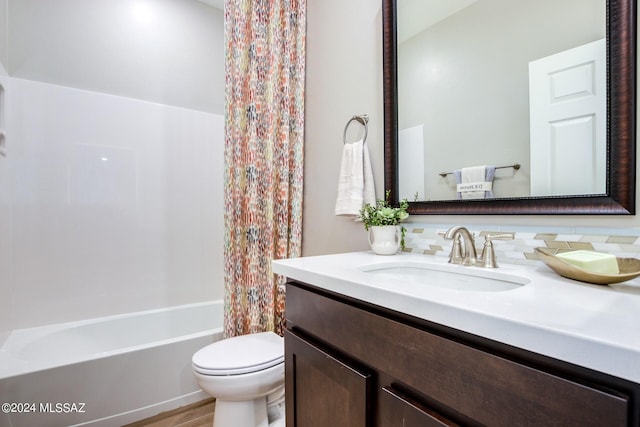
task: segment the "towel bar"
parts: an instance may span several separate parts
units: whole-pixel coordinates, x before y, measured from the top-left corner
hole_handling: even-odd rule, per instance
[[[362,114],[364,115],[354,115],[347,123],[344,129],[343,136],[343,143],[345,144],[347,143],[346,138],[347,130],[349,126],[353,121],[357,121],[363,125],[365,133],[364,134],[363,142],[367,140],[366,139],[368,131],[368,122],[369,118],[367,114]]]
[[[495,168],[495,169],[512,168],[515,170],[519,170],[521,166],[519,163],[514,163],[516,164],[505,166],[500,166]],[[450,174],[453,174],[453,172],[442,172],[438,174],[441,175],[439,176],[445,177]]]

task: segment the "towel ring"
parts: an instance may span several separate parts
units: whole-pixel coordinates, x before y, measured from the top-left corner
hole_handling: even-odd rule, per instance
[[[353,121],[357,121],[363,125],[365,133],[364,134],[363,142],[367,140],[366,139],[368,132],[368,122],[369,118],[367,114],[362,114],[364,115],[354,115],[347,123],[344,129],[343,136],[343,144],[347,144],[346,138],[347,134],[347,131],[350,125]]]

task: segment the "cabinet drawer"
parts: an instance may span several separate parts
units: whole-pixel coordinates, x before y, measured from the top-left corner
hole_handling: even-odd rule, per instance
[[[290,284],[287,290],[287,319],[290,327],[299,328],[397,380],[401,383],[482,424],[496,426],[530,425],[587,426],[628,426],[629,397],[621,393],[603,391],[499,356],[390,319],[386,317]]]

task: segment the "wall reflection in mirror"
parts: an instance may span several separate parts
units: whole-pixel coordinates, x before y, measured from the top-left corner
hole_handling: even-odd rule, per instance
[[[607,174],[606,2],[599,0],[419,0],[397,0],[398,198],[425,201],[477,198],[501,198],[596,194],[605,194]]]

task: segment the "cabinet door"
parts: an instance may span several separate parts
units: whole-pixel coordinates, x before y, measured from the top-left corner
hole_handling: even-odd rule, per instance
[[[390,387],[383,387],[381,390],[379,406],[380,418],[381,426],[388,427],[453,427],[458,425],[424,406]]]
[[[364,427],[370,425],[369,403],[371,391],[371,378],[369,374],[347,364],[305,339],[287,330],[285,334],[285,351],[286,415],[287,427]]]

